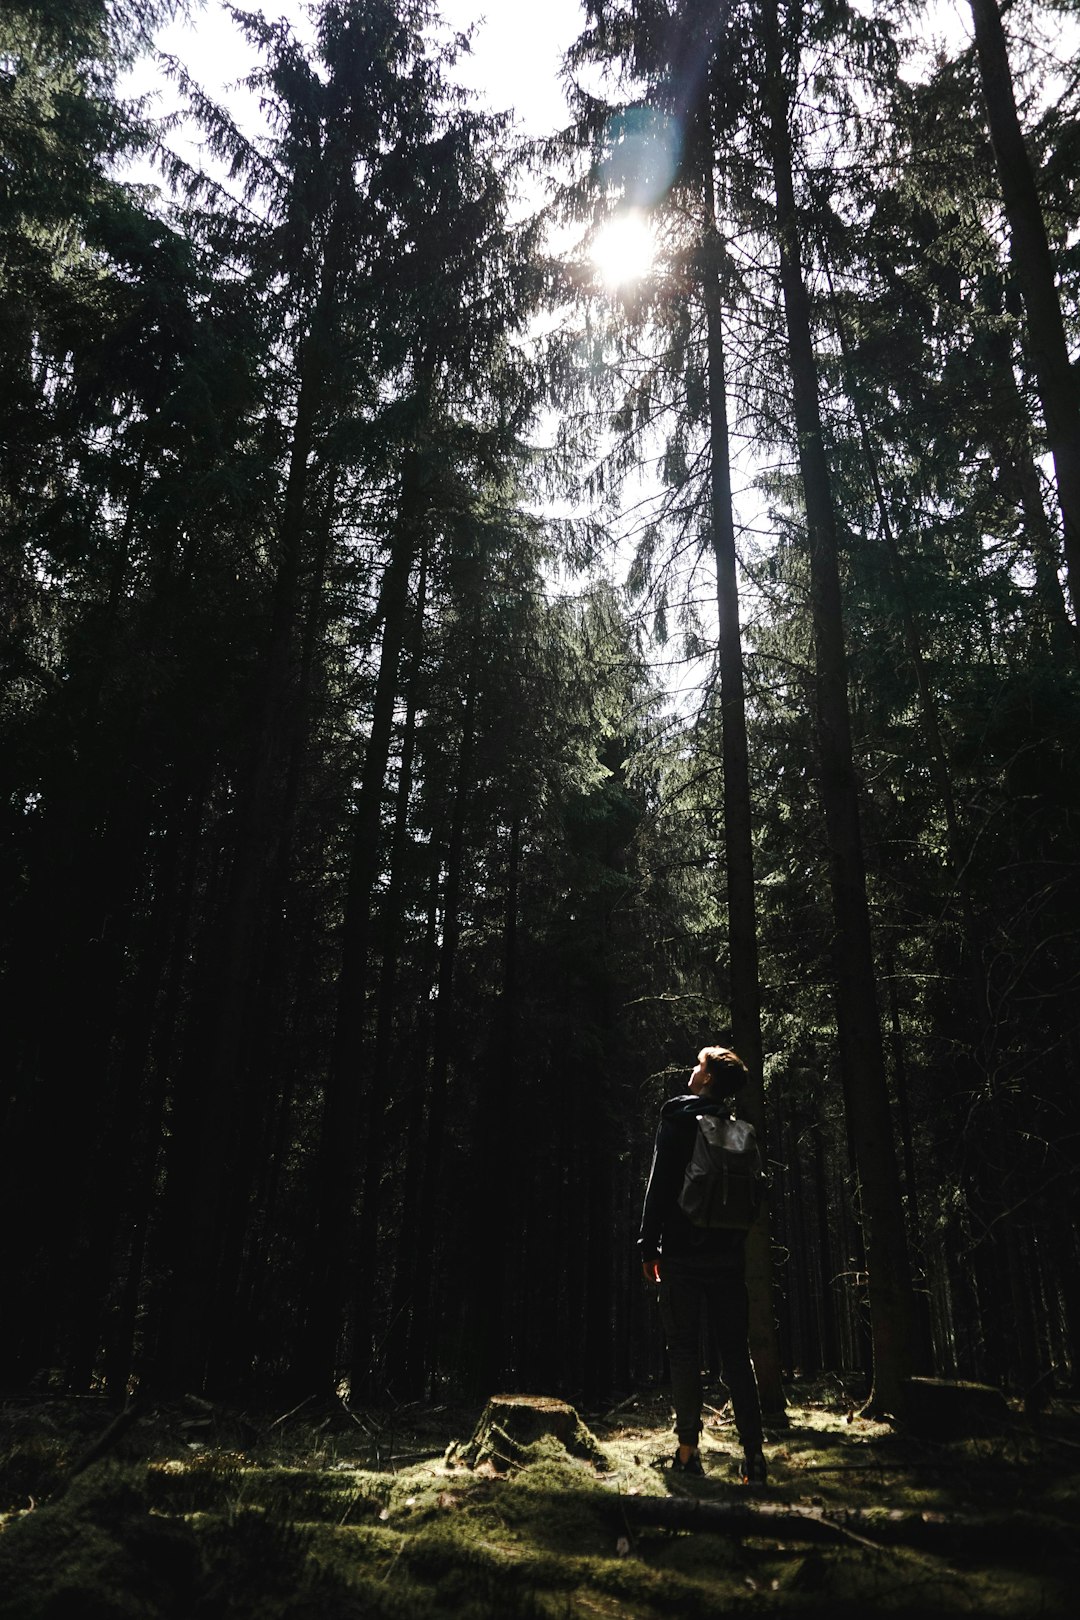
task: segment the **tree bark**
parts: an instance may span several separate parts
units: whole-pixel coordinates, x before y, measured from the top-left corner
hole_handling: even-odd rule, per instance
[[[850,717],[836,518],[820,416],[816,359],[812,343],[809,298],[803,274],[798,216],[794,191],[788,91],[783,72],[777,0],[763,0],[763,17],[766,58],[768,140],[775,187],[782,291],[790,353],[796,435],[808,530],[816,695],[815,724],[834,922],[835,999],[846,1112],[857,1156],[861,1211],[868,1262],[873,1345],[873,1386],[867,1410],[902,1415],[904,1382],[915,1368],[915,1316],[878,1009]]]

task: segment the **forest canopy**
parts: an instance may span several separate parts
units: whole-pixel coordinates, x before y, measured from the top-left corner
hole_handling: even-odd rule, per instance
[[[4,1387],[281,1396],[486,1394],[500,1385],[598,1400],[657,1375],[662,1351],[633,1250],[657,1109],[708,1042],[730,1042],[751,1071],[740,1104],[767,1144],[771,1197],[749,1245],[755,1360],[766,1408],[782,1410],[785,1374],[862,1373],[876,1411],[899,1415],[913,1373],[997,1382],[1033,1403],[1075,1380],[1079,1320],[1080,598],[1080,89],[1069,0],[970,0],[970,30],[929,48],[930,14],[882,0],[586,0],[566,65],[567,125],[535,140],[458,88],[458,39],[426,0],[312,0],[309,30],[238,8],[261,124],[251,129],[170,63],[204,159],[122,77],[177,8],[168,0],[6,0],[0,20],[0,580],[2,652],[0,1229],[5,1239]]]

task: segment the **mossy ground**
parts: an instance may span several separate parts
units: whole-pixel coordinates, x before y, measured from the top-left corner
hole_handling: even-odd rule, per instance
[[[741,1536],[631,1528],[622,1499],[686,1493],[717,1502],[748,1499],[734,1478],[739,1452],[726,1412],[713,1413],[702,1441],[708,1476],[695,1483],[672,1477],[664,1466],[673,1447],[666,1400],[646,1396],[591,1424],[607,1465],[602,1471],[544,1439],[525,1449],[520,1465],[501,1473],[489,1464],[474,1470],[444,1463],[449,1440],[467,1437],[476,1413],[426,1410],[313,1419],[302,1411],[284,1423],[182,1409],[150,1413],[125,1436],[120,1454],[93,1466],[62,1490],[65,1470],[108,1420],[91,1402],[9,1402],[0,1415],[0,1620],[339,1620],[451,1616],[455,1620],[586,1620],[595,1616],[715,1618],[732,1614],[1034,1617],[1074,1612],[1069,1592],[1080,1576],[1080,1410],[1060,1405],[1034,1430],[1017,1418],[1009,1433],[935,1445],[850,1416],[848,1403],[806,1386],[794,1390],[790,1428],[768,1444],[771,1478],[762,1500],[825,1507],[913,1509],[985,1521],[988,1534],[936,1553],[854,1539],[819,1547],[765,1533]],[[994,1534],[1010,1521],[1026,1533]]]

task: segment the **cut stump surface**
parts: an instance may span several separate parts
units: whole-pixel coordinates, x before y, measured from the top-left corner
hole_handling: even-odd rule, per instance
[[[471,1438],[464,1446],[456,1445],[450,1448],[448,1460],[462,1461],[473,1468],[485,1460],[502,1467],[521,1462],[527,1448],[546,1438],[554,1439],[571,1454],[604,1467],[605,1463],[597,1442],[572,1405],[553,1397],[521,1394],[499,1394],[489,1399]]]

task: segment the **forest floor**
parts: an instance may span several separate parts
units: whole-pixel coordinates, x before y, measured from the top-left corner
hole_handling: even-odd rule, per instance
[[[43,1396],[0,1400],[0,1620],[410,1620],[581,1620],[746,1615],[1043,1616],[1074,1614],[1080,1575],[1080,1404],[1057,1403],[1033,1426],[1016,1413],[1001,1432],[950,1442],[920,1441],[859,1417],[836,1383],[792,1386],[789,1429],[768,1439],[769,1486],[750,1492],[737,1482],[738,1447],[728,1408],[710,1409],[702,1447],[708,1475],[698,1482],[671,1475],[670,1407],[663,1394],[642,1394],[605,1415],[583,1413],[600,1448],[594,1461],[578,1460],[550,1439],[472,1469],[453,1462],[451,1442],[469,1437],[477,1411],[445,1407],[255,1416],[191,1401],[147,1410],[98,1461],[72,1474],[111,1416],[102,1401]]]

